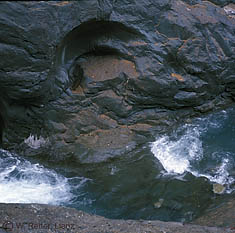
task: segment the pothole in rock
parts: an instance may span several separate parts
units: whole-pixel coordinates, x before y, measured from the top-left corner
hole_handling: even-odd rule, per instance
[[[80,84],[83,78],[87,77],[94,80],[96,82],[103,82],[103,81],[115,79],[115,78],[120,76],[121,73],[125,73],[128,77],[133,78],[137,78],[139,75],[136,70],[136,68],[134,62],[121,58],[118,57],[114,55],[97,56],[93,54],[81,59],[79,59],[79,62],[72,67],[70,75],[71,79],[73,80],[72,89],[75,93],[77,92],[81,92],[81,89]]]
[[[68,88],[70,86],[75,93],[81,93],[83,92],[81,84],[86,77],[97,82],[101,82],[113,79],[119,76],[122,72],[131,78],[136,78],[138,75],[134,61],[134,55],[127,52],[127,44],[131,41],[135,41],[143,36],[138,31],[123,24],[118,22],[108,21],[101,20],[101,21],[92,20],[83,23],[68,33],[58,47],[55,62],[55,69],[58,70],[58,79],[60,84],[62,79],[64,88]],[[68,73],[69,78],[69,82],[64,81],[60,74],[61,69]]]
[[[132,109],[132,105],[126,99],[126,94],[123,90],[127,90],[127,81],[130,79],[136,79],[140,76],[136,69],[134,55],[127,52],[127,46],[129,42],[132,43],[141,37],[141,34],[134,29],[126,26],[119,22],[103,21],[91,21],[83,23],[67,34],[58,48],[56,56],[55,66],[58,70],[58,78],[59,82],[63,88],[70,88],[75,95],[73,97],[79,101],[84,99],[84,107],[88,102],[91,106],[92,114],[95,119],[89,123],[89,118],[85,117],[84,124],[79,124],[83,121],[81,111],[78,106],[72,122],[76,125],[80,135],[76,135],[78,142],[90,148],[95,145],[95,148],[117,148],[122,147],[132,140],[132,131],[127,128],[123,128],[117,123],[114,130],[109,124],[105,127],[100,126],[97,122],[100,114],[102,114],[114,121],[119,118],[126,118]],[[89,109],[82,109],[89,115]],[[63,69],[63,75],[59,72]],[[119,140],[114,140],[119,137]],[[116,86],[118,82],[118,89]]]

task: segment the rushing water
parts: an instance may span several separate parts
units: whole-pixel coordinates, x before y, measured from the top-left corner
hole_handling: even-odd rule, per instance
[[[58,204],[69,201],[72,195],[70,192],[70,188],[68,183],[68,179],[62,176],[51,170],[47,169],[42,166],[38,164],[33,164],[26,160],[18,157],[4,150],[0,150],[0,202],[17,203],[39,203]]]
[[[185,124],[170,134],[157,137],[155,141],[145,145],[128,154],[123,158],[107,163],[89,165],[78,167],[69,166],[49,168],[27,160],[3,150],[0,150],[0,202],[40,203],[59,204],[70,206],[90,212],[112,218],[137,219],[156,219],[168,221],[189,221],[202,214],[204,210],[213,205],[218,205],[228,197],[235,194],[235,109],[231,109],[215,113],[203,118],[196,119],[189,124]],[[212,186],[216,183],[223,185],[225,189],[224,194],[215,194]]]
[[[217,113],[206,118],[197,119],[194,123],[185,125],[169,136],[164,136],[156,139],[156,140],[152,145],[151,150],[158,160],[160,161],[164,168],[163,174],[181,174],[188,172],[197,177],[207,177],[211,182],[218,183],[226,187],[225,191],[230,194],[234,189],[234,178],[229,173],[234,169],[235,155],[235,112],[230,110],[229,112],[224,111]]]

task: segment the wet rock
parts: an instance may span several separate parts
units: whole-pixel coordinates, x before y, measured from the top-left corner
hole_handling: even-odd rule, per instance
[[[213,192],[217,194],[221,194],[224,193],[225,189],[226,189],[223,185],[216,183],[214,184],[213,185]]]
[[[154,208],[161,208],[162,205],[164,201],[165,200],[161,198],[156,202],[154,204]]]
[[[233,1],[226,0],[144,1],[146,0],[121,2],[89,0],[91,1],[0,2],[0,51],[3,58],[0,62],[0,139],[5,147],[22,155],[38,157],[54,164],[67,161],[76,165],[83,163],[100,163],[124,156],[144,142],[153,140],[156,135],[170,130],[180,121],[205,113],[227,107],[235,102],[235,81],[234,70],[235,39],[234,6]],[[226,232],[226,229],[222,229],[183,225],[177,223],[147,222],[110,220],[65,208],[36,205],[1,205],[1,219],[5,221],[33,222],[36,218],[44,222],[62,223],[66,219],[65,224],[78,223],[78,228],[74,232],[139,232],[143,231],[160,232]],[[39,138],[47,139],[47,143],[36,143]],[[27,143],[30,136],[33,137],[34,143]]]
[[[0,102],[4,102],[5,110],[0,109],[0,134],[5,148],[17,151],[26,156],[46,157],[50,161],[61,161],[70,159],[79,163],[99,162],[125,155],[126,148],[134,148],[145,141],[151,141],[157,134],[166,132],[183,119],[186,119],[226,107],[234,103],[235,98],[234,59],[234,4],[230,1],[222,0],[204,1],[196,0],[174,1],[158,1],[150,2],[142,0],[137,3],[128,0],[125,5],[118,2],[90,0],[89,4],[83,1],[39,2],[0,2],[0,50],[4,58],[0,63]],[[29,147],[23,142],[31,135],[48,139],[48,144],[35,149]]]

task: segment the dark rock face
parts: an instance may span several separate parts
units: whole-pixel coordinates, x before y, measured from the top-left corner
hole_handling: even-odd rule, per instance
[[[5,117],[6,110],[3,103],[0,101],[0,146],[2,146],[2,142],[3,132],[5,128],[5,123],[6,125],[5,121],[4,117]]]
[[[2,145],[2,139],[4,127],[4,121],[2,116],[0,114],[0,145]]]
[[[28,2],[0,2],[0,50],[3,58],[0,62],[0,100],[6,102],[6,112],[0,114],[0,137],[3,131],[3,123],[7,120],[3,140],[5,147],[23,152],[27,156],[45,156],[52,161],[64,161],[68,159],[80,163],[101,162],[128,152],[144,141],[150,141],[154,134],[164,132],[183,119],[209,112],[232,104],[235,99],[235,68],[234,64],[235,52],[235,30],[234,5],[231,1],[216,0],[210,1],[191,0],[179,1],[138,1],[138,3],[128,0],[120,2],[90,0],[92,1]],[[44,137],[37,148],[31,145],[36,142],[28,140],[24,142],[31,134]]]

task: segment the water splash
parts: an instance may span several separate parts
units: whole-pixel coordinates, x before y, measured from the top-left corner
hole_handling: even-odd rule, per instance
[[[232,186],[234,185],[235,179],[230,175],[229,170],[231,168],[230,164],[233,164],[233,159],[235,152],[229,153],[223,149],[222,151],[215,156],[215,152],[211,152],[205,151],[204,147],[208,147],[210,151],[217,143],[210,139],[217,140],[215,135],[219,135],[219,130],[223,129],[223,122],[228,119],[228,115],[226,111],[221,111],[221,112],[205,118],[200,118],[191,124],[186,124],[170,135],[166,135],[156,138],[156,141],[151,144],[151,151],[163,166],[166,174],[172,174],[176,176],[189,172],[198,177],[205,177],[211,181],[211,182],[220,184],[226,186],[226,192],[230,193],[235,190]],[[203,146],[203,136],[209,138],[213,145],[207,145]],[[207,136],[209,130],[217,132],[216,134]],[[213,162],[213,165],[209,164]]]
[[[192,129],[188,129],[185,134],[178,139],[172,139],[168,136],[164,136],[157,139],[152,145],[151,152],[156,156],[163,166],[165,170],[169,173],[176,173],[181,174],[186,171],[190,171],[191,168],[190,161],[196,160],[200,160],[202,156],[202,144],[198,136],[199,133],[196,128]]]
[[[30,147],[34,149],[38,149],[42,146],[46,145],[48,143],[48,139],[44,139],[41,135],[39,138],[37,136],[29,134],[31,135],[26,139],[25,138],[24,143],[28,145]]]
[[[68,179],[58,174],[54,171],[46,168],[38,164],[33,164],[26,160],[18,157],[14,155],[7,151],[0,149],[0,202],[7,203],[32,203],[53,204],[55,205],[68,202],[73,198],[69,184]]]
[[[231,176],[230,175],[228,169],[229,171],[230,160],[226,158],[224,158],[219,166],[218,166],[214,169],[213,170],[213,174],[200,173],[196,171],[191,171],[192,174],[197,177],[205,177],[211,181],[211,182],[223,185],[226,189],[226,193],[230,193],[234,191],[233,184],[235,183],[235,179]]]

